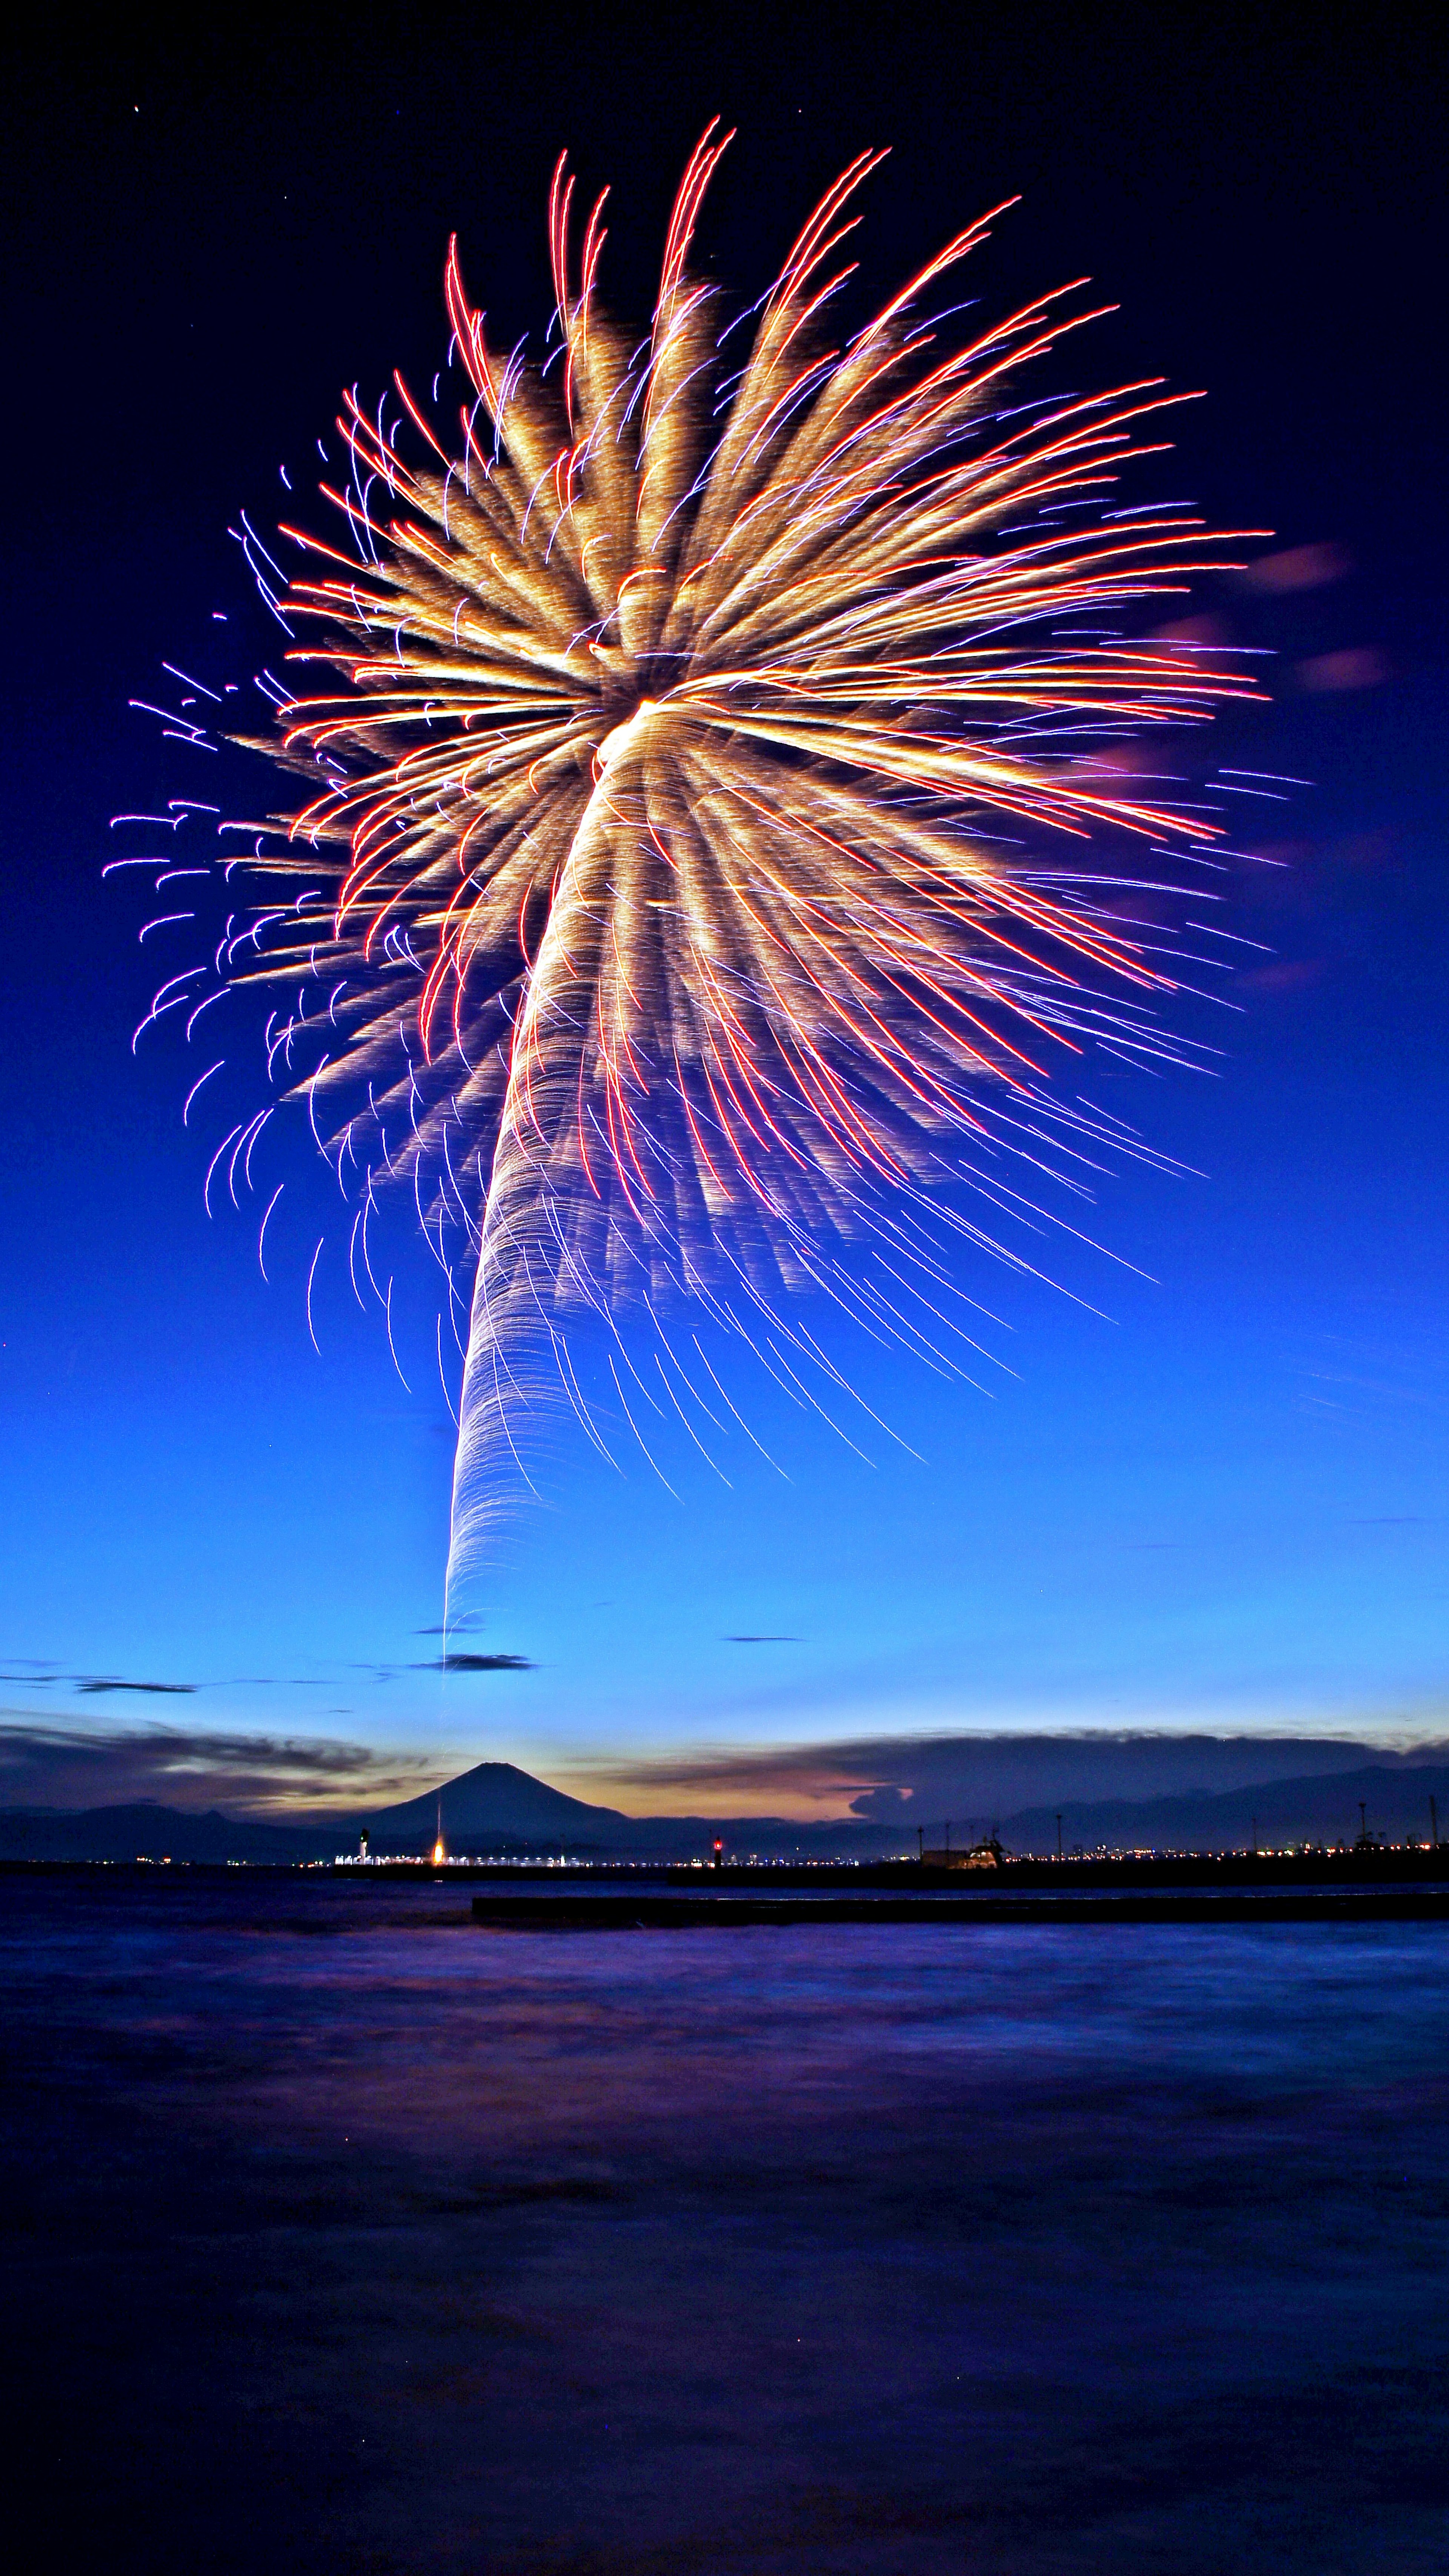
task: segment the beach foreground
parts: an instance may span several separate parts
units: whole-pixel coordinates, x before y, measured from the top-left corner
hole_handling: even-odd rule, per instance
[[[100,1874],[1,1880],[8,2409],[45,2551],[109,2569],[488,2571],[488,2576],[900,2576],[969,2569],[1010,2576],[1441,2568],[1449,2554],[1449,2185],[1449,1933],[1438,1923],[765,1927],[558,1939],[475,1929],[463,1890],[159,1872],[123,1887]]]

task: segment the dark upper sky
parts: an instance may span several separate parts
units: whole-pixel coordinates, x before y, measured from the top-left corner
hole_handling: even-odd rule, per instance
[[[5,1480],[0,1653],[70,1671],[202,1680],[244,1717],[233,1676],[263,1671],[286,1722],[483,1748],[483,1702],[522,1759],[708,1724],[715,1735],[807,1732],[897,1705],[914,1719],[1159,1713],[1196,1712],[1423,1721],[1443,1687],[1433,1636],[1443,1592],[1444,870],[1441,65],[1387,21],[1326,14],[1276,32],[1256,13],[854,13],[638,11],[315,16],[147,38],[127,28],[30,52],[6,83],[11,785],[5,804],[4,1277],[0,1393],[21,1463]],[[360,1658],[400,1671],[437,1603],[449,1429],[436,1390],[404,1400],[376,1331],[339,1312],[320,1372],[300,1323],[299,1237],[264,1291],[246,1233],[200,1215],[201,1142],[178,1127],[185,1061],[174,1044],[129,1050],[155,979],[124,884],[100,885],[110,815],[191,790],[126,701],[153,694],[161,661],[215,646],[214,609],[263,647],[227,525],[272,510],[349,384],[431,376],[445,347],[438,279],[450,230],[501,342],[547,315],[543,206],[555,154],[568,144],[587,188],[613,182],[606,293],[643,314],[677,172],[712,114],[739,126],[700,236],[721,276],[759,289],[821,186],[863,143],[890,143],[860,238],[869,283],[888,287],[978,209],[1020,191],[973,285],[993,304],[1085,272],[1122,311],[1056,365],[1059,382],[1158,372],[1211,396],[1179,417],[1177,456],[1139,490],[1193,495],[1221,524],[1275,530],[1268,581],[1218,585],[1201,612],[1274,655],[1275,708],[1225,731],[1219,759],[1312,780],[1257,843],[1288,863],[1233,885],[1234,925],[1273,953],[1242,985],[1222,1079],[1133,1104],[1161,1146],[1209,1173],[1207,1188],[1129,1178],[1112,1198],[1108,1238],[1164,1282],[1153,1305],[1128,1292],[1108,1351],[1063,1304],[1009,1310],[1030,1365],[1008,1420],[952,1415],[945,1458],[859,1492],[832,1453],[802,1456],[796,1500],[711,1502],[706,1537],[635,1490],[603,1534],[584,1486],[500,1578],[495,1635],[546,1671],[371,1699]]]

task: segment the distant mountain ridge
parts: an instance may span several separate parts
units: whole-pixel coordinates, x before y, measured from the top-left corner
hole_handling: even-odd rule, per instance
[[[1333,1845],[1354,1840],[1363,1824],[1391,1841],[1428,1840],[1431,1830],[1431,1799],[1436,1802],[1440,1834],[1449,1837],[1449,1767],[1368,1765],[1353,1771],[1296,1776],[1211,1795],[1167,1795],[1145,1800],[1064,1801],[1060,1810],[1036,1806],[1007,1818],[1001,1828],[1003,1840],[1020,1853],[1055,1853],[1059,1813],[1064,1850],[1100,1848],[1245,1849],[1254,1841],[1270,1847],[1305,1841]]]
[[[70,1860],[120,1862],[141,1859],[221,1863],[238,1860],[297,1863],[331,1856],[337,1847],[337,1829],[285,1827],[229,1818],[216,1809],[197,1814],[146,1801],[72,1811],[37,1808],[0,1809],[0,1860]]]
[[[819,1825],[766,1816],[638,1818],[573,1798],[508,1763],[483,1763],[423,1796],[375,1811],[297,1825],[228,1818],[216,1809],[197,1814],[146,1801],[74,1811],[37,1808],[0,1809],[0,1859],[309,1862],[355,1849],[364,1826],[377,1857],[423,1855],[435,1840],[439,1817],[449,1851],[501,1857],[695,1858],[705,1855],[717,1835],[732,1853],[779,1857],[868,1859],[915,1855],[919,1835],[939,1846],[944,1827],[913,1800],[890,1822],[853,1817]],[[1025,1808],[1002,1817],[958,1815],[952,1831],[959,1842],[994,1824],[1009,1851],[1047,1855],[1061,1848],[1230,1850],[1308,1841],[1329,1845],[1352,1842],[1360,1828],[1360,1801],[1368,1828],[1390,1840],[1429,1839],[1433,1798],[1442,1835],[1449,1837],[1449,1767],[1423,1763],[1297,1775],[1225,1792],[1082,1801]]]

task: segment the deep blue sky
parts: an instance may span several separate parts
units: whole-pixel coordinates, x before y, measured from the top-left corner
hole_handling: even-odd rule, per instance
[[[1346,20],[1278,39],[1245,12],[1192,42],[1179,22],[1112,12],[1087,35],[1028,12],[985,39],[891,10],[850,40],[806,15],[782,45],[769,12],[712,21],[594,12],[587,36],[544,8],[515,36],[370,20],[367,41],[294,16],[288,38],[202,36],[181,61],[125,38],[77,65],[36,57],[10,100],[10,787],[5,803],[0,1635],[10,1718],[125,1730],[160,1712],[203,1731],[332,1736],[427,1766],[499,1754],[601,1794],[679,1803],[663,1775],[698,1750],[978,1726],[1185,1726],[1444,1734],[1446,1500],[1443,526],[1433,61]],[[728,1490],[696,1460],[675,1502],[639,1468],[622,1484],[560,1441],[551,1511],[519,1523],[475,1642],[533,1659],[521,1675],[436,1675],[452,1435],[436,1376],[427,1256],[396,1237],[402,1388],[381,1329],[324,1270],[313,1353],[302,1291],[329,1184],[300,1168],[261,1280],[252,1219],[203,1215],[206,1124],[181,1132],[188,1060],[173,1035],[128,1043],[156,981],[135,890],[101,878],[111,814],[212,791],[127,708],[175,661],[255,636],[228,522],[273,512],[347,383],[432,373],[445,348],[438,279],[450,229],[502,339],[547,314],[543,203],[558,148],[614,189],[608,291],[642,310],[677,171],[713,112],[740,126],[703,229],[722,275],[763,285],[818,187],[865,141],[895,147],[869,192],[864,258],[884,287],[986,203],[1023,191],[974,281],[993,303],[1085,271],[1123,310],[1057,367],[1060,382],[1160,371],[1211,396],[1182,417],[1179,453],[1136,489],[1184,494],[1337,577],[1278,587],[1221,581],[1199,606],[1242,642],[1270,649],[1274,705],[1223,728],[1219,762],[1313,781],[1241,835],[1280,862],[1226,879],[1224,919],[1266,949],[1223,1011],[1185,1022],[1225,1051],[1214,1077],[1116,1083],[1111,1105],[1202,1178],[1134,1171],[1107,1187],[1096,1230],[1155,1285],[1082,1250],[1054,1258],[1058,1277],[1113,1319],[985,1269],[964,1283],[1009,1323],[993,1400],[857,1350],[859,1384],[921,1458],[872,1438],[870,1468],[740,1369],[734,1392],[792,1482],[731,1453]],[[201,1684],[188,1699],[83,1693],[83,1677]]]

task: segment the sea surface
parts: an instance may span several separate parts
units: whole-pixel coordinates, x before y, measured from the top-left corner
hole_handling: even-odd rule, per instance
[[[535,1935],[474,1928],[467,1886],[162,1870],[0,1877],[7,2522],[21,2557],[105,2571],[446,2571],[475,2576],[1224,2576],[1449,2568],[1449,1932],[1436,1925],[859,1926]]]

